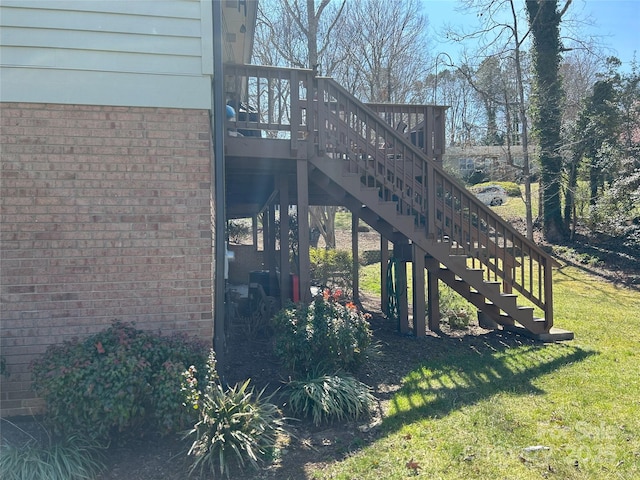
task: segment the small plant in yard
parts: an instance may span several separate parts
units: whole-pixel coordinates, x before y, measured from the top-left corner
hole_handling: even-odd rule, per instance
[[[442,318],[452,329],[463,330],[469,327],[471,320],[471,313],[466,309],[462,308],[455,310],[451,309],[446,311],[442,313]]]
[[[374,402],[370,387],[349,375],[337,375],[330,375],[312,376],[302,381],[292,381],[288,383],[290,408],[297,415],[311,416],[315,425],[318,425],[324,421],[349,419],[355,419],[368,415]]]
[[[217,471],[228,478],[230,474],[229,464],[234,458],[239,468],[244,468],[247,462],[254,468],[258,468],[261,462],[275,450],[277,437],[284,432],[282,415],[277,407],[270,402],[271,396],[264,397],[264,390],[256,393],[253,388],[249,388],[249,380],[225,390],[220,383],[217,373],[215,354],[211,351],[207,362],[204,388],[200,391],[195,367],[190,367],[184,374],[183,389],[187,392],[188,407],[198,412],[199,419],[192,429],[185,434],[185,438],[194,438],[188,453],[193,459],[190,469],[190,473],[210,474],[215,477]]]
[[[350,252],[345,250],[318,248],[310,248],[309,252],[310,258],[310,276],[314,285],[327,285],[333,288],[338,288],[344,291],[352,284],[352,257]]]
[[[50,438],[43,441],[33,438],[23,445],[13,445],[5,443],[0,447],[0,470],[3,480],[20,480],[24,479],[37,480],[85,480],[94,478],[105,468],[101,458],[101,448],[97,442],[73,435],[62,441],[56,441]]]
[[[49,347],[44,355],[32,364],[34,387],[37,394],[46,400],[47,420],[56,433],[66,435],[79,434],[106,442],[112,439],[114,433],[127,431],[135,427],[149,427],[163,434],[181,430],[194,420],[182,406],[181,374],[188,364],[204,365],[207,349],[199,343],[181,336],[165,337],[136,329],[128,324],[114,322],[111,327],[82,341],[76,339]]]
[[[367,315],[360,312],[353,303],[342,304],[338,302],[342,294],[339,290],[332,294],[328,289],[309,304],[290,305],[279,312],[274,318],[273,323],[275,331],[275,353],[287,368],[294,372],[305,374],[310,371],[320,371],[329,372],[342,370],[351,371],[358,367],[363,360],[366,352],[371,343],[371,333]]]

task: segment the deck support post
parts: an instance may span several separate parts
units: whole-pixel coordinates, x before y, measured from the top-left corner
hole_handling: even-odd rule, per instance
[[[354,212],[351,213],[352,253],[352,295],[354,303],[358,304],[360,300],[359,297],[359,253],[358,236],[359,216]]]
[[[383,313],[387,314],[388,304],[388,296],[387,275],[389,259],[389,255],[388,240],[382,235],[380,235],[381,266],[380,284],[381,286],[381,309]]]
[[[289,192],[287,175],[280,175],[279,180],[280,224],[280,295],[281,305],[285,305],[290,296],[289,294],[290,274],[289,247],[289,230],[290,228],[288,210],[289,210]]]
[[[406,239],[394,244],[394,256],[397,260],[396,283],[398,305],[399,325],[400,334],[410,334],[411,330],[409,325],[408,304],[407,257],[410,246]]]
[[[256,214],[255,214],[253,215],[252,216],[252,242],[255,250],[258,250],[258,219]]]
[[[270,279],[270,285],[275,283],[276,276],[275,247],[275,242],[276,238],[275,231],[275,204],[268,205],[268,207],[263,218],[263,224],[264,258],[263,258],[265,269],[269,271]]]
[[[310,282],[310,257],[309,250],[310,246],[309,223],[309,196],[308,173],[308,164],[306,160],[299,159],[297,162],[296,175],[297,173],[297,206],[298,228],[298,270],[300,301],[307,303],[311,301]]]
[[[428,319],[428,330],[435,332],[440,332],[440,316],[439,301],[438,278],[435,272],[436,272],[439,267],[439,262],[432,257],[429,257],[424,261],[427,269],[427,297]]]
[[[425,308],[425,253],[415,242],[412,246],[412,263],[413,307],[413,329],[415,337],[421,337],[426,335]]]

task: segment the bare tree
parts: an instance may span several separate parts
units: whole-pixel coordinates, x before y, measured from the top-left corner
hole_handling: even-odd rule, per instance
[[[260,5],[256,38],[255,58],[265,64],[282,65],[300,68],[310,68],[319,73],[324,69],[326,73],[331,73],[338,61],[339,56],[333,46],[339,44],[335,37],[347,0],[334,1],[328,0],[315,1],[311,0],[300,1],[290,0],[264,0]],[[310,225],[312,229],[317,229],[323,237],[328,248],[335,248],[335,206],[311,206],[310,211]]]
[[[468,10],[477,12],[480,23],[479,27],[471,32],[462,32],[449,29],[447,34],[452,40],[463,43],[470,40],[478,43],[477,51],[468,58],[477,58],[481,62],[490,59],[510,59],[515,69],[515,86],[517,94],[516,102],[520,129],[520,136],[523,159],[522,172],[525,189],[525,194],[524,198],[526,210],[527,237],[531,239],[533,235],[533,218],[531,204],[531,174],[529,150],[529,136],[527,112],[527,99],[525,93],[525,80],[522,56],[529,33],[528,29],[521,30],[520,25],[522,16],[515,4],[514,0],[465,0],[463,3]],[[477,85],[473,88],[479,89]]]
[[[341,46],[338,50],[345,53],[347,61],[342,62],[333,73],[338,81],[348,86],[353,94],[365,101],[407,102],[411,99],[416,83],[425,77],[429,58],[426,39],[426,18],[421,12],[422,6],[418,0],[362,0],[349,3],[344,28],[345,36],[341,37]]]
[[[323,63],[325,55],[332,56],[330,47],[336,44],[335,34],[346,4],[346,0],[335,1],[325,0],[318,2],[311,0],[300,1],[288,0],[264,0],[259,3],[258,20],[254,50],[265,52],[274,52],[278,55],[266,55],[272,57],[277,56],[277,63],[270,63],[274,65],[284,65],[299,68],[314,68],[319,70]]]

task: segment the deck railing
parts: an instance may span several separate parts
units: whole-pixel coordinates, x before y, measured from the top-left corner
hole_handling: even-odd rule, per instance
[[[239,130],[267,132],[260,135],[291,140],[293,150],[297,150],[299,140],[310,141],[309,154],[342,160],[345,172],[358,173],[364,186],[377,188],[381,200],[396,202],[398,215],[412,216],[416,230],[408,233],[410,238],[419,235],[438,243],[449,243],[452,254],[468,256],[468,267],[483,269],[485,280],[502,282],[504,292],[517,291],[543,311],[547,331],[553,323],[552,286],[552,258],[534,243],[527,239],[445,172],[440,164],[444,148],[444,107],[427,105],[364,104],[330,78],[315,77],[312,71],[252,66],[228,66],[225,72],[226,87],[237,105],[243,104],[255,111],[250,118],[239,115],[233,126]]]

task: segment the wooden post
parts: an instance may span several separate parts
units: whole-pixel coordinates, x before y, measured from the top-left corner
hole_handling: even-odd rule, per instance
[[[310,282],[310,259],[309,250],[310,246],[309,229],[309,206],[308,169],[308,165],[306,160],[297,160],[297,204],[298,226],[298,271],[299,281],[300,301],[307,302],[311,301]]]
[[[257,215],[254,214],[252,217],[252,242],[255,250],[258,250],[258,222]]]
[[[407,262],[411,260],[411,246],[408,242],[408,238],[403,238],[393,243],[393,247],[396,270],[396,293],[398,305],[399,327],[400,333],[407,334],[411,333],[409,326],[408,297],[407,278]]]
[[[439,267],[439,262],[435,259],[431,257],[428,257],[425,262],[426,267],[428,271],[427,276],[427,288],[428,318],[428,329],[435,332],[440,332],[440,316],[439,301],[438,278],[436,272]]]
[[[381,273],[380,277],[381,287],[381,308],[383,313],[387,313],[388,303],[388,296],[387,275],[389,258],[388,241],[385,237],[381,235],[380,238],[381,262]]]
[[[356,213],[352,212],[351,216],[352,222],[351,221],[352,239],[352,283],[353,301],[357,304],[359,301],[359,247],[358,243],[359,235],[358,229],[359,223],[359,217]]]
[[[265,218],[266,222],[264,225],[265,231],[263,234],[265,244],[264,251],[264,260],[265,268],[270,271],[270,275],[275,279],[276,274],[275,270],[276,266],[275,257],[275,242],[276,238],[275,225],[275,204],[271,204],[265,212],[266,216]]]
[[[289,249],[289,228],[290,230],[288,211],[289,204],[288,193],[288,179],[286,174],[279,176],[280,204],[280,288],[281,305],[284,305],[290,297],[289,292],[290,288],[290,272]]]
[[[397,263],[397,287],[398,299],[399,319],[400,333],[405,334],[411,333],[409,326],[408,311],[407,272],[407,262],[403,259]]]
[[[414,336],[419,337],[426,336],[425,311],[425,252],[418,246],[414,243],[412,246],[412,259],[413,277],[412,281],[413,287],[413,320]]]

